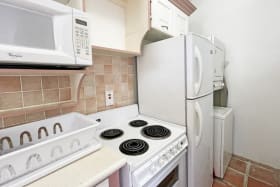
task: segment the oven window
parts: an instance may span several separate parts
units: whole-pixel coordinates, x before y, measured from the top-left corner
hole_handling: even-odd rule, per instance
[[[159,187],[172,187],[178,180],[179,170],[178,166],[168,174],[158,186]]]

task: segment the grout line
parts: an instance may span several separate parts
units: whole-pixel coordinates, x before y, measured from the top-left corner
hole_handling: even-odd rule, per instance
[[[272,187],[274,185],[266,181],[264,181],[260,179],[255,177],[249,176],[251,178],[256,180],[257,181],[261,182],[265,184],[267,184],[267,185]]]
[[[20,76],[20,82],[21,90],[20,88],[21,92],[22,106],[21,108],[25,107],[25,105],[23,95],[23,91],[22,80],[22,76]]]
[[[4,123],[4,117],[1,117],[2,127],[3,128],[5,128],[6,127]]]
[[[233,168],[229,166],[228,167],[228,168],[234,171],[239,174],[244,175],[246,175],[246,173],[244,173]],[[246,171],[245,170],[245,172],[246,172]]]
[[[44,119],[47,119],[46,115],[46,111],[43,111]]]
[[[41,82],[40,80],[41,84],[41,93],[42,99],[42,103],[45,104],[44,90],[43,87],[43,78],[44,77],[40,76]]]
[[[60,88],[61,90],[60,86],[59,81],[60,83],[59,79],[62,78],[60,76],[56,76],[57,80],[58,88],[58,100],[60,103],[61,99],[61,95]]]
[[[244,182],[243,186],[246,187],[247,187],[248,183],[249,174],[251,166],[251,162],[249,161],[250,162],[246,162],[246,168],[244,178]]]

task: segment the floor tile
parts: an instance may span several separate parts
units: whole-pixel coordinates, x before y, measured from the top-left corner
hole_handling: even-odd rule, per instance
[[[224,179],[226,181],[230,183],[231,184],[235,185],[237,187],[243,187],[244,181],[244,175],[241,174],[236,171],[233,171],[235,170],[228,168],[230,169],[227,169]]]
[[[270,169],[266,169],[260,166],[253,164],[250,169],[250,171],[249,175],[255,178],[268,183],[271,184],[275,184],[277,183],[276,178],[276,173],[274,173],[274,170]]]
[[[213,187],[231,187],[231,186],[220,180],[215,179],[213,185]]]
[[[250,177],[248,179],[248,183],[247,187],[272,187],[272,185],[267,184],[257,180]]]
[[[232,158],[232,160],[230,162],[229,167],[230,167],[243,173],[247,172],[246,171],[247,163],[243,161],[236,158]]]

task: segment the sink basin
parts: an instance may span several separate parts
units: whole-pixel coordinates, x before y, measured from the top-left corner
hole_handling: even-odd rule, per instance
[[[0,186],[23,186],[64,166],[80,158],[101,148],[101,144],[95,139],[98,123],[79,113],[72,113],[22,125],[0,130]]]

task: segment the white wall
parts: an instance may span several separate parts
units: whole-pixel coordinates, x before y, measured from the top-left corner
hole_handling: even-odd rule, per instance
[[[252,159],[259,162],[265,163],[280,169],[280,23],[280,0],[194,0],[195,3],[199,9],[191,16],[190,23],[190,30],[204,34],[214,34],[225,43],[227,50],[226,58],[229,63],[226,68],[226,77],[229,89],[229,105],[234,108],[235,116],[234,145],[234,153]]]

